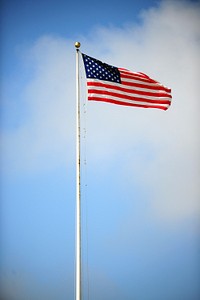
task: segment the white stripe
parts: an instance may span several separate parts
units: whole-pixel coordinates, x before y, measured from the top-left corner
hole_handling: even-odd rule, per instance
[[[124,79],[123,77],[122,81],[132,82],[137,83],[137,82],[140,83],[150,85],[161,86],[165,88],[170,90],[171,89],[165,86],[159,82],[153,79],[152,79],[146,75],[142,73],[137,72],[139,73],[134,72],[134,73],[130,71],[125,69],[126,70],[121,70],[120,73],[121,75],[125,75],[129,76],[131,75],[139,78],[137,79],[128,78]],[[153,80],[153,82],[150,82],[150,80]]]
[[[126,76],[133,76],[133,78],[125,78],[128,79],[133,80],[137,80],[144,83],[148,84],[149,83],[158,83],[156,82],[150,82],[149,78],[144,77],[139,74],[135,74],[131,73],[120,72],[120,74],[123,80],[125,80],[123,76],[123,75]],[[135,77],[137,78],[134,78]]]
[[[134,75],[138,76],[143,77],[146,79],[151,78],[149,76],[144,73],[140,72],[134,72],[129,70],[125,68],[118,68],[118,69],[120,72],[121,73]]]
[[[133,92],[131,93],[115,90],[107,88],[106,89],[103,87],[95,87],[94,86],[95,90],[100,91],[110,91],[108,92],[119,94],[119,97],[122,97],[124,95],[132,97],[147,99],[152,100],[162,100],[171,101],[171,98],[167,97],[152,96],[140,95]],[[90,85],[88,88],[88,89],[89,94],[91,89],[92,89]],[[99,93],[94,93],[97,94]]]
[[[170,105],[168,104],[151,103],[143,101],[128,100],[126,99],[120,98],[120,99],[116,97],[105,95],[103,95],[104,100],[105,99],[109,99],[125,103],[136,104],[140,105],[153,106],[158,106],[167,107]],[[102,95],[90,93],[88,95],[89,97],[102,98]]]
[[[132,86],[132,89],[126,87],[129,91],[130,92],[121,91],[119,90],[106,87],[97,86],[93,85],[89,85],[91,86],[88,86],[88,89],[104,90],[107,90],[111,92],[115,92],[121,94],[131,95],[133,94],[138,95],[137,92],[138,91],[146,92],[149,93],[153,93],[157,94],[157,95],[147,96],[143,95],[145,97],[164,98],[170,99],[171,102],[171,97],[167,97],[171,95],[163,90],[162,93],[166,95],[166,97],[160,96],[159,95],[161,92],[162,91],[155,90],[151,90],[139,88],[134,88],[134,90]],[[117,85],[113,84],[108,84],[115,87]],[[140,96],[142,97],[142,95]]]
[[[138,80],[126,78],[121,78],[122,82],[123,85],[123,82],[132,83],[138,83],[142,85],[152,86],[152,87],[154,86],[159,87],[163,87],[167,89],[170,89],[157,82],[153,83],[148,82],[150,81],[145,82],[138,79]]]
[[[123,85],[123,83],[118,83],[107,81],[95,79],[87,79],[87,83],[88,82],[94,83],[92,82],[102,83],[107,85],[123,87],[123,88],[132,89],[140,91],[156,93],[161,93],[159,92],[170,94],[172,93],[162,90],[163,89],[158,90],[154,90],[140,87],[136,87]],[[123,78],[123,81],[129,83],[129,82],[136,83],[144,84],[145,83],[141,83],[141,81],[133,80],[124,80]],[[148,83],[147,85],[152,87],[154,86],[159,87],[159,86],[163,87],[165,86],[154,84],[152,84]],[[146,82],[145,84],[146,85]]]

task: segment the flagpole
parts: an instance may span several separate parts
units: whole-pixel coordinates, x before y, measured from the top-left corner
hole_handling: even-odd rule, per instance
[[[80,43],[76,41],[75,45],[76,51],[76,280],[75,299],[77,300],[81,300],[82,296],[81,285],[81,199],[80,178],[80,92],[79,71],[79,53]]]

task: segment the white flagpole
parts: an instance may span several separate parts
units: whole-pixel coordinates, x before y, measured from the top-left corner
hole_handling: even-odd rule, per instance
[[[76,284],[75,299],[77,300],[81,300],[82,296],[81,285],[81,199],[80,178],[80,93],[79,72],[79,53],[80,43],[76,41],[75,45],[76,49],[76,281],[75,286]]]

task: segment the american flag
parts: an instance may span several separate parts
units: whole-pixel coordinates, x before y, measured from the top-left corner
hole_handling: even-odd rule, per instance
[[[156,108],[164,110],[167,110],[171,103],[171,90],[155,80],[154,80],[145,74],[140,72],[132,72],[128,70],[123,68],[119,68],[109,65],[89,56],[82,54],[87,80],[88,96],[88,100],[108,102],[121,105],[132,106],[146,108]]]

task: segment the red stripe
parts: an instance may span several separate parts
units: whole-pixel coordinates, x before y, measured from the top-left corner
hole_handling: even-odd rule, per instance
[[[139,95],[143,95],[157,97],[165,97],[172,98],[172,96],[168,94],[163,92],[155,93],[148,91],[150,92],[136,90],[134,89],[130,89],[122,87],[124,85],[112,85],[100,82],[88,82],[87,85],[88,86],[102,87],[106,89],[111,89],[124,92],[137,94]]]
[[[124,78],[138,80],[140,80],[144,82],[147,82],[162,86],[171,91],[170,89],[164,86],[159,82],[151,78],[147,75],[143,73],[139,72],[141,73],[136,73],[128,71],[129,70],[126,70],[122,71],[124,70],[120,71],[120,76]]]
[[[118,101],[110,99],[102,98],[88,97],[88,100],[91,101],[105,102],[110,103],[126,106],[132,106],[144,108],[155,108],[165,110],[169,109],[168,108],[168,107],[163,106],[159,105],[151,106],[153,105],[148,105],[131,103],[127,103],[122,101]]]
[[[118,86],[122,85],[120,86],[135,87],[142,88],[150,90],[160,90],[164,91],[168,93],[171,93],[171,90],[161,85],[156,85],[152,86],[146,85],[142,83],[127,82],[122,80],[121,85],[120,83],[116,83],[115,87],[116,86]],[[96,82],[101,83],[101,82],[99,79],[99,81],[92,80],[87,82],[87,85],[95,85],[98,83]],[[102,83],[103,84],[105,84],[109,86],[109,80],[107,84],[106,83]]]
[[[165,87],[161,85],[157,85],[151,86],[143,84],[131,82],[126,82],[122,80],[121,83],[122,84],[126,86],[145,88],[151,90],[162,90],[169,93],[172,91],[170,89],[166,88]]]
[[[120,75],[121,79],[123,78],[127,79],[138,80],[142,82],[147,83],[156,84],[153,86],[158,87],[161,89],[165,89],[164,90],[171,93],[171,89],[164,86],[160,83],[154,80],[147,76],[148,75],[143,74],[139,75],[141,74],[128,73],[124,73],[120,72]],[[150,88],[152,88],[149,85],[147,86]],[[123,79],[122,82],[123,84]],[[156,87],[155,89],[157,89]],[[143,75],[145,76],[142,76]]]
[[[154,100],[143,98],[139,98],[132,96],[124,95],[112,92],[105,90],[101,90],[89,89],[88,92],[88,94],[95,94],[111,96],[119,98],[124,99],[135,101],[140,101],[152,103],[157,103],[166,104],[170,105],[171,102],[168,100],[159,100],[159,97],[155,98]]]
[[[139,74],[130,73],[126,72],[127,73],[123,72],[120,72],[120,76],[124,78],[136,80],[139,80],[145,82],[154,83],[158,83],[158,82],[146,76],[142,76]]]
[[[143,78],[150,79],[155,82],[157,82],[157,81],[149,77],[149,76],[142,72],[133,72],[127,69],[122,68],[118,68],[118,70],[120,73],[121,74],[123,73],[124,74],[136,76],[139,78]]]

